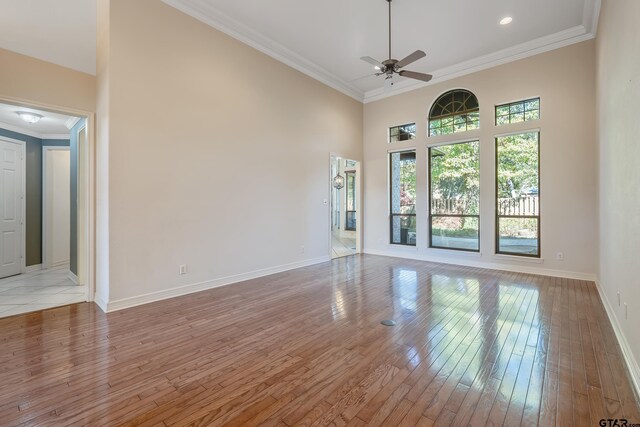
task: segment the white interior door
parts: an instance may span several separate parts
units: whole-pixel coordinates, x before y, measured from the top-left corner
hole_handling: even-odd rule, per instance
[[[68,264],[70,260],[70,152],[68,148],[46,147],[44,151],[44,229],[44,263],[46,268],[54,267]]]
[[[22,206],[23,170],[22,145],[0,138],[0,217],[0,278],[20,274],[22,269],[22,219],[23,213]]]

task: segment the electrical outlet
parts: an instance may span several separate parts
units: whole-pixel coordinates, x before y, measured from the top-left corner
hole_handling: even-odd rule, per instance
[[[179,266],[179,275],[185,275],[187,272],[187,265],[185,264]]]
[[[305,247],[303,244],[300,248],[300,253],[303,254],[305,253]]]
[[[624,303],[625,319],[626,321],[628,318],[628,306],[626,302]]]
[[[621,296],[619,291],[618,290],[617,295],[618,304],[620,307],[621,303]]]
[[[564,261],[564,253],[562,252],[557,252],[556,259],[559,261]]]

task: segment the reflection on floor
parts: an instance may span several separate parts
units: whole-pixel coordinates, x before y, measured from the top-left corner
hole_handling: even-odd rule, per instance
[[[85,303],[0,320],[0,425],[171,425],[338,425],[369,426],[424,425],[447,426],[599,426],[601,419],[627,419],[629,425],[640,422],[640,408],[636,405],[622,354],[594,283],[590,282],[367,255],[349,257],[107,314],[92,304]],[[379,323],[387,318],[397,322],[392,328]]]
[[[332,258],[335,258],[352,255],[356,253],[356,243],[355,232],[349,231],[345,231],[335,230],[332,234]]]
[[[55,269],[43,270],[11,277],[0,280],[0,317],[4,317],[85,301],[85,287],[74,284],[68,277],[68,267],[60,267]]]

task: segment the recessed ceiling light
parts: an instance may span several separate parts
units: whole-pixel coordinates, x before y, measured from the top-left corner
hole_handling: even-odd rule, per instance
[[[508,16],[506,17],[505,17],[500,20],[500,24],[503,25],[507,25],[511,23],[513,19],[511,19],[513,18]]]
[[[19,111],[15,113],[18,114],[22,120],[28,123],[33,124],[37,123],[43,116],[35,113]]]

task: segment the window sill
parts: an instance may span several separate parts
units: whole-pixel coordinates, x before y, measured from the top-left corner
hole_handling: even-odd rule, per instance
[[[412,245],[394,244],[386,243],[386,247],[390,249],[395,249],[403,251],[417,251],[417,247],[416,245]]]
[[[465,251],[453,249],[444,248],[440,248],[426,247],[425,250],[430,253],[437,254],[441,254],[444,256],[462,257],[481,258],[482,254],[481,252]]]
[[[524,262],[536,264],[544,264],[544,258],[538,258],[512,255],[494,254],[493,258],[498,260],[518,262]]]

